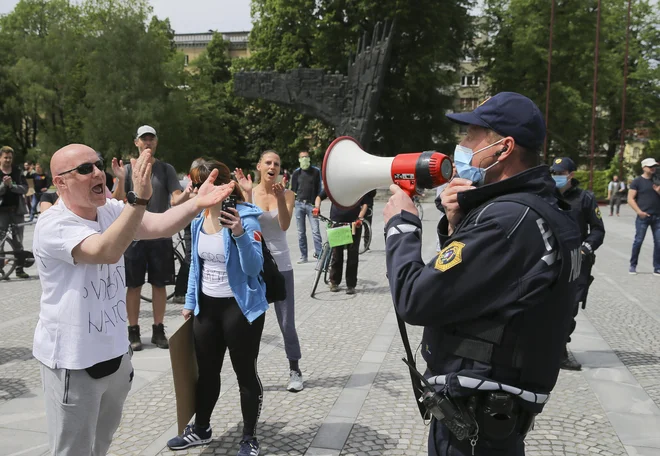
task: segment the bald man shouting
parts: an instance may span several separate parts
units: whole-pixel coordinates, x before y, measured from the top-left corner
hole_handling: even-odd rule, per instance
[[[211,174],[195,198],[160,214],[146,212],[146,206],[152,194],[151,179],[151,151],[146,148],[137,159],[131,159],[133,190],[127,196],[128,203],[106,198],[104,166],[94,150],[84,145],[73,144],[56,151],[51,160],[51,172],[60,198],[59,202],[40,217],[35,228],[33,248],[42,287],[40,314],[34,337],[33,355],[41,362],[41,373],[45,396],[49,441],[53,455],[105,455],[120,421],[123,405],[131,386],[133,375],[128,344],[124,252],[134,239],[149,239],[169,237],[185,227],[201,210],[219,203],[232,192],[233,184],[213,186],[217,172]],[[120,166],[113,158],[113,168]]]

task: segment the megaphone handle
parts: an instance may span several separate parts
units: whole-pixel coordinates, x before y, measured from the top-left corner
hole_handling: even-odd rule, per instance
[[[411,199],[416,193],[416,187],[415,180],[406,180],[402,179],[400,180],[396,180],[394,181],[396,185],[397,185],[408,194],[408,195]]]

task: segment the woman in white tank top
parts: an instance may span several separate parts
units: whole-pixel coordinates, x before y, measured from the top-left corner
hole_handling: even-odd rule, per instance
[[[291,223],[295,204],[295,196],[293,192],[285,188],[286,182],[276,183],[281,170],[281,163],[279,155],[271,149],[262,153],[257,167],[260,177],[260,183],[253,188],[251,178],[246,178],[241,169],[235,169],[236,176],[247,201],[253,203],[264,212],[259,218],[262,234],[267,245],[286,281],[286,299],[274,303],[277,318],[284,338],[286,355],[289,361],[289,382],[286,389],[292,392],[297,392],[303,390],[303,380],[299,365],[301,354],[300,346],[295,324],[294,275],[286,233]]]

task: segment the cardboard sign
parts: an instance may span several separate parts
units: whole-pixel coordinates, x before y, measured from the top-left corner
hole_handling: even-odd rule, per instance
[[[194,317],[191,316],[180,328],[169,337],[169,349],[173,375],[177,414],[178,434],[181,435],[186,425],[189,423],[195,412],[195,393],[198,376],[198,368],[195,354],[193,336],[193,321]]]

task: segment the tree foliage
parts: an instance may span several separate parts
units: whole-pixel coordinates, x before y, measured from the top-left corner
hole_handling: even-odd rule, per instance
[[[585,164],[590,151],[591,120],[597,11],[597,1],[556,0],[550,93],[549,128],[549,156],[569,156]],[[540,2],[532,0],[486,0],[485,15],[482,25],[485,39],[479,48],[482,70],[489,81],[492,93],[508,90],[520,92],[530,97],[545,112],[545,102],[551,2]],[[615,0],[602,0],[597,101],[596,154],[604,156],[601,166],[605,167],[619,150],[622,108],[623,74],[625,47],[627,2]],[[628,98],[626,105],[626,130],[630,130],[642,123],[652,128],[660,119],[660,72],[657,65],[660,33],[658,12],[652,8],[647,0],[635,0],[632,12],[629,55]]]

